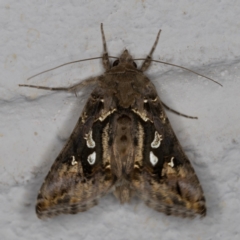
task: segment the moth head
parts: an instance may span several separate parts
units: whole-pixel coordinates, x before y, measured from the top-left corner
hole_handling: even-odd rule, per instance
[[[116,66],[118,66],[120,64],[126,64],[126,63],[131,65],[135,67],[136,69],[137,67],[137,66],[135,62],[133,61],[132,57],[129,53],[127,49],[125,50],[124,50],[120,57],[119,58],[119,59],[114,61],[113,63],[113,67]]]

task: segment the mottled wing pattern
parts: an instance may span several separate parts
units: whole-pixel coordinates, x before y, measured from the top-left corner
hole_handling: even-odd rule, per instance
[[[145,121],[139,116],[143,131],[142,137],[144,142],[143,155],[142,161],[137,164],[132,174],[132,186],[137,195],[144,200],[148,206],[158,211],[163,212],[168,215],[173,215],[185,217],[193,217],[196,213],[205,216],[206,213],[205,200],[203,192],[197,177],[187,157],[184,153],[172,129],[168,119],[164,112],[163,107],[157,94],[153,91],[151,96],[145,96],[144,110],[149,117],[147,121]]]
[[[150,66],[152,54],[159,38],[160,30],[150,52],[139,70],[127,50],[110,67],[102,23],[101,25],[104,49],[103,60],[103,65],[106,71],[103,75],[91,80],[99,84],[92,93],[74,130],[67,143],[55,161],[40,190],[37,201],[36,211],[39,218],[50,217],[63,213],[75,213],[86,210],[97,204],[97,199],[112,190],[121,203],[128,202],[134,194],[140,197],[149,207],[167,214],[185,217],[192,217],[198,214],[202,216],[206,214],[205,200],[203,192],[197,177],[188,159],[184,153],[172,129],[153,84],[143,73]],[[74,90],[85,85],[80,84],[69,88],[55,88],[39,87],[31,85],[21,85],[25,86],[51,90]]]
[[[92,94],[89,99],[77,124],[73,132],[65,146],[53,164],[39,192],[37,200],[36,211],[38,218],[52,217],[62,213],[75,213],[87,210],[97,204],[97,200],[108,192],[115,182],[115,178],[111,172],[109,166],[109,157],[106,151],[103,159],[103,154],[102,135],[106,135],[106,121],[99,121],[97,120],[103,109],[103,105],[99,96]]]

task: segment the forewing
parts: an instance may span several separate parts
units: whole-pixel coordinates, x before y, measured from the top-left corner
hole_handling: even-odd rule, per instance
[[[148,206],[169,215],[173,215],[185,217],[192,217],[196,214],[205,215],[206,213],[205,200],[201,186],[192,166],[187,157],[184,153],[172,129],[168,119],[164,111],[159,98],[156,94],[151,94],[151,96],[146,97],[142,114],[138,113],[143,132],[139,137],[142,137],[143,144],[142,155],[142,161],[136,162],[131,178],[132,180],[132,187],[139,197],[143,199]]]
[[[46,177],[38,195],[36,208],[36,212],[39,218],[50,217],[63,213],[70,213],[74,214],[78,212],[84,211],[96,205],[99,198],[107,193],[111,188],[115,181],[109,166],[109,157],[108,152],[104,152],[105,156],[103,158],[103,148],[102,139],[107,133],[107,119],[104,121],[99,121],[98,119],[104,109],[100,98],[95,96],[92,94],[86,105],[80,118],[74,130],[65,146],[53,164],[50,171]]]

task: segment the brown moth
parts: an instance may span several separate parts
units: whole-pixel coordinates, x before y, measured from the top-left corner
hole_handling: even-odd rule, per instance
[[[52,217],[62,213],[69,214],[85,211],[97,204],[99,198],[112,191],[118,200],[122,203],[128,202],[135,195],[142,199],[150,207],[165,214],[184,217],[205,216],[206,212],[205,200],[202,188],[191,164],[181,147],[177,138],[174,133],[163,108],[163,104],[160,99],[153,84],[143,73],[150,66],[152,54],[158,42],[160,30],[150,53],[139,70],[129,53],[126,49],[111,67],[109,60],[102,23],[101,30],[103,40],[104,52],[102,57],[105,73],[100,76],[88,79],[72,87],[66,88],[51,88],[29,85],[19,85],[51,90],[61,90],[75,92],[86,85],[95,84],[95,88],[91,94],[75,127],[69,139],[52,166],[38,194],[36,208],[38,218]]]

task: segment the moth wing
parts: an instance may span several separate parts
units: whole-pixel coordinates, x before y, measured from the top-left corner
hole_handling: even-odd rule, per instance
[[[69,213],[74,214],[78,212],[84,211],[96,205],[98,198],[104,195],[110,190],[114,183],[115,179],[110,170],[106,155],[104,161],[101,157],[103,145],[102,147],[101,139],[106,122],[96,121],[102,109],[102,105],[100,99],[94,99],[90,97],[78,122],[68,141],[52,166],[39,192],[36,207],[36,213],[39,218],[52,217],[62,213]]]
[[[205,215],[206,213],[205,200],[203,192],[198,179],[190,162],[184,153],[172,129],[168,119],[164,112],[163,107],[158,96],[154,94],[150,99],[150,96],[144,105],[145,113],[145,122],[141,117],[141,113],[139,118],[143,129],[143,134],[141,134],[143,143],[142,161],[136,163],[131,177],[132,187],[136,194],[145,201],[148,206],[158,211],[163,212],[168,215],[173,215],[185,217],[192,217],[196,214]],[[148,121],[146,121],[146,116],[148,117]]]

